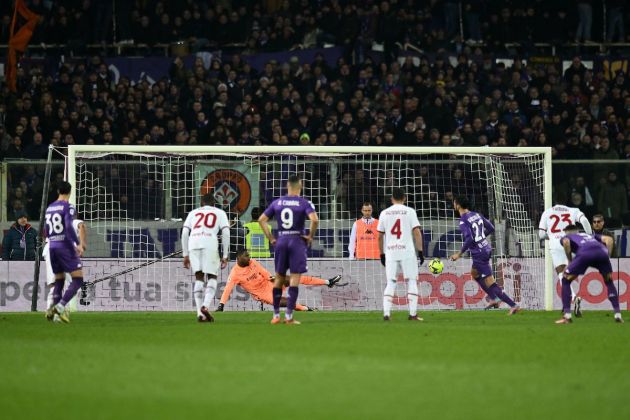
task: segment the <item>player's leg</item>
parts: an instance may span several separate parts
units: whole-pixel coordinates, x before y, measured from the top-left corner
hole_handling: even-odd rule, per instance
[[[596,269],[598,269],[604,278],[604,282],[607,288],[607,292],[609,300],[613,308],[615,322],[622,323],[624,322],[622,318],[620,309],[619,300],[619,296],[618,291],[612,279],[612,266],[609,258],[606,254],[605,259],[603,256],[598,263],[594,264]]]
[[[290,324],[299,324],[298,321],[293,320],[293,312],[295,309],[299,292],[299,287],[301,276],[303,273],[307,272],[307,248],[306,244],[302,238],[299,237],[290,239],[290,246],[288,251],[290,275],[287,297],[287,305],[285,313],[285,323]]]
[[[274,314],[271,323],[274,324],[280,323],[280,304],[282,297],[282,288],[286,281],[286,273],[289,267],[289,260],[287,240],[281,237],[276,243],[274,258],[275,271],[276,271],[272,293],[272,301]]]
[[[204,295],[201,311],[206,321],[213,322],[214,320],[209,310],[211,302],[215,295],[217,287],[217,278],[220,267],[220,261],[219,256],[216,250],[204,249],[201,250],[202,260],[202,270],[206,277]]]
[[[385,321],[389,321],[391,317],[391,309],[393,305],[393,300],[395,295],[397,274],[399,267],[399,261],[397,261],[386,259],[385,265],[386,277],[386,286],[384,291],[383,304],[383,312]]]
[[[418,275],[418,261],[414,258],[411,258],[401,261],[401,266],[404,278],[407,282],[407,295],[409,310],[409,320],[419,321],[423,321],[423,319],[417,316],[418,294],[418,287],[417,283]]]
[[[197,319],[201,322],[205,321],[205,316],[202,314],[201,309],[203,305],[204,287],[205,286],[204,279],[204,273],[203,273],[201,249],[192,249],[189,254],[190,264],[192,272],[195,274],[195,280],[193,286],[193,295],[197,311]]]
[[[487,287],[483,278],[479,271],[473,266],[471,269],[471,277],[476,281],[479,286],[487,295],[489,302],[484,309],[486,310],[494,308],[498,308],[501,302],[496,295],[493,290],[491,290]]]
[[[311,276],[301,276],[300,280],[300,284],[312,286],[322,286],[326,285],[327,286],[329,285],[329,281],[327,280]]]
[[[487,252],[479,255],[473,255],[473,266],[479,274],[481,279],[485,284],[489,291],[502,301],[510,306],[510,310],[507,315],[512,315],[520,310],[519,306],[497,285],[492,272],[492,268],[490,263],[491,253]]]
[[[579,276],[585,273],[589,265],[588,261],[582,257],[576,257],[568,264],[562,276],[561,285],[561,294],[563,318],[557,321],[558,324],[563,324],[572,322],[571,313],[571,307],[572,295],[571,282],[575,281]]]
[[[560,247],[561,248],[551,248],[552,262],[556,272],[559,284],[562,284],[563,274],[565,271],[568,264],[568,260],[564,248]],[[570,283],[570,287],[571,301],[574,305],[574,312],[577,318],[582,316],[581,309],[581,296],[580,298],[575,290],[578,286],[575,280]]]
[[[69,315],[66,307],[67,303],[71,301],[84,284],[81,260],[76,252],[67,250],[59,250],[53,255],[53,249],[51,252],[52,262],[59,261],[59,267],[55,267],[53,263],[53,270],[56,271],[60,269],[65,273],[69,273],[72,279],[68,287],[59,301],[54,307],[53,311],[58,315],[62,322],[69,323]],[[63,288],[63,283],[59,289],[60,293]],[[57,279],[60,273],[56,272]]]

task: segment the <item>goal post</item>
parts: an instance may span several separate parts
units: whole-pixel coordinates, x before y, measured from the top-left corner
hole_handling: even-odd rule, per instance
[[[497,228],[493,238],[495,276],[501,285],[516,296],[526,308],[551,310],[553,303],[553,277],[549,255],[538,239],[538,219],[544,209],[551,206],[551,148],[434,147],[220,146],[120,146],[77,145],[67,148],[67,179],[73,186],[71,201],[89,228],[90,241],[85,260],[86,280],[91,281],[106,278],[93,293],[92,305],[83,309],[118,310],[185,310],[192,307],[189,289],[192,277],[181,265],[181,256],[166,258],[180,250],[179,233],[184,215],[198,205],[200,193],[210,192],[229,213],[233,227],[231,253],[246,243],[244,224],[250,221],[252,207],[263,207],[282,194],[289,173],[296,173],[304,179],[303,195],[314,203],[321,222],[314,246],[309,253],[309,274],[327,278],[339,272],[350,281],[348,287],[337,289],[308,287],[300,296],[309,305],[327,309],[377,310],[381,308],[385,274],[378,260],[352,259],[348,252],[349,233],[364,201],[373,202],[375,217],[386,206],[393,187],[402,187],[407,192],[409,205],[417,210],[424,232],[425,258],[444,257],[462,246],[456,218],[449,201],[456,195],[463,194],[471,198],[475,208],[490,218]],[[467,273],[471,261],[465,260],[447,264],[443,274],[433,277],[423,265],[419,278],[421,309],[475,309],[483,306],[482,294]],[[239,310],[259,309],[260,305],[238,291],[227,307]],[[264,265],[273,272],[272,259],[259,257]],[[225,270],[218,279],[223,285],[228,274]],[[404,307],[404,292],[395,304]]]

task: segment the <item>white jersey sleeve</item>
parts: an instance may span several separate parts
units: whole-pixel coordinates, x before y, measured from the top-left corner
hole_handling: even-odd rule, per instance
[[[400,204],[396,204],[383,211],[379,217],[379,221],[377,230],[384,234],[384,249],[387,260],[402,260],[410,258],[415,258],[416,254],[413,236],[413,229],[420,226],[416,212],[411,208]]]

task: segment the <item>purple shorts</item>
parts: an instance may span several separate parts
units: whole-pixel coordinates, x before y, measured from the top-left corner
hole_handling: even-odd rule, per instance
[[[491,250],[476,250],[473,252],[471,252],[472,260],[473,260],[472,267],[479,273],[481,280],[492,275],[492,267],[490,262],[491,254]]]
[[[303,273],[307,272],[307,249],[306,242],[300,236],[294,235],[289,236],[280,236],[275,245],[274,253],[275,271],[284,276],[289,268],[291,273]]]
[[[82,268],[81,261],[75,249],[71,250],[67,248],[52,248],[49,250],[50,254],[50,261],[53,273],[55,274],[64,273],[70,273]]]
[[[588,267],[592,267],[596,269],[604,276],[612,272],[612,266],[607,251],[603,250],[600,251],[591,252],[587,255],[580,255],[575,257],[568,265],[565,272],[569,274],[580,275],[584,274]]]

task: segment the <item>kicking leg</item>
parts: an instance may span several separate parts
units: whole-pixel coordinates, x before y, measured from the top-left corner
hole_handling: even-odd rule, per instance
[[[475,267],[471,267],[471,275],[475,280],[479,286],[487,295],[488,300],[490,300],[489,304],[483,309],[488,310],[494,308],[498,308],[500,304],[500,301],[495,294],[494,291],[489,289],[486,285],[481,275]]]
[[[517,312],[521,309],[516,304],[496,283],[493,276],[489,275],[484,280],[485,284],[489,291],[491,291],[497,298],[509,305],[511,309],[508,313],[508,315],[512,315]]]

